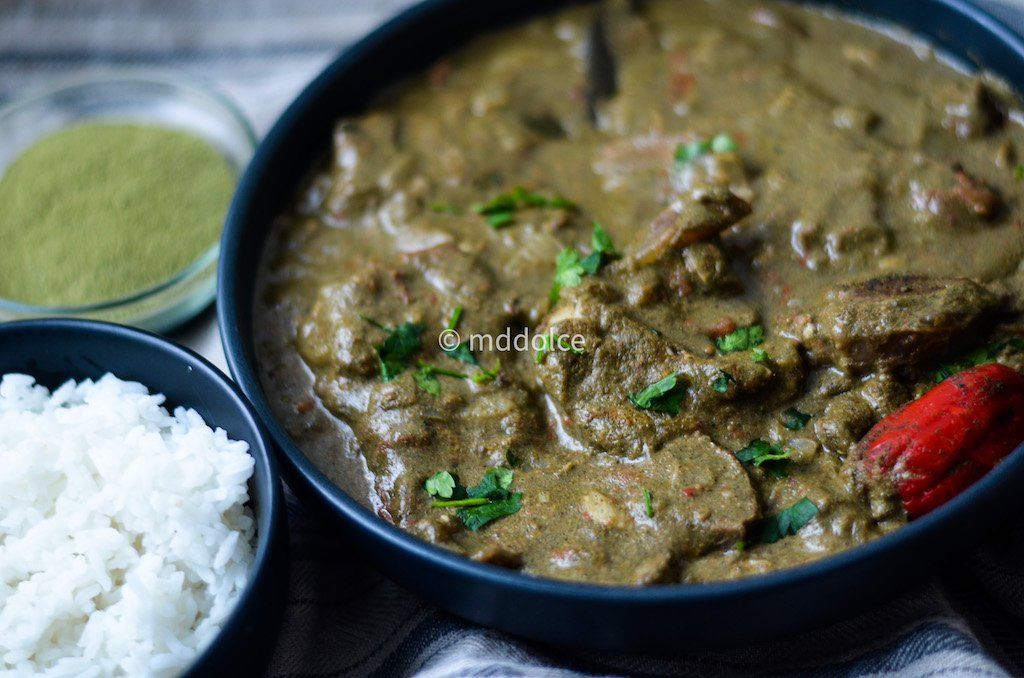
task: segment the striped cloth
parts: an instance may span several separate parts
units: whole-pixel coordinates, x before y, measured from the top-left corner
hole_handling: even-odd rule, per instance
[[[708,676],[743,674],[863,675],[896,672],[910,676],[1003,676],[1024,671],[1024,534],[1005,538],[958,562],[951,563],[943,575],[877,609],[834,626],[778,642],[722,651],[708,651],[661,657],[566,651],[520,641],[454,618],[396,586],[364,564],[350,544],[340,542],[292,500],[290,507],[292,538],[292,575],[285,619],[269,672],[271,676],[488,676],[663,675]],[[238,101],[260,134],[266,131],[281,110],[336,52],[409,3],[401,0],[0,0],[0,102],[60,76],[113,66],[144,66],[179,69],[209,79]],[[211,313],[179,332],[176,337],[225,366]],[[986,7],[1024,33],[1024,0],[986,0]]]

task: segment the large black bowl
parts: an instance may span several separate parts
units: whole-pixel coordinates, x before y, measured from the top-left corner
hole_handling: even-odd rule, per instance
[[[219,317],[229,366],[278,443],[287,480],[302,499],[334,520],[340,538],[359,548],[387,575],[446,609],[483,624],[542,641],[603,648],[670,650],[686,646],[737,644],[793,632],[854,613],[922,579],[943,557],[971,546],[1024,499],[1024,455],[1019,452],[954,502],[884,538],[808,566],[729,583],[636,588],[572,584],[536,578],[469,561],[419,540],[386,523],[337,488],[307,459],[272,413],[254,367],[252,312],[257,263],[271,221],[287,207],[300,181],[330,145],[332,125],[340,116],[359,112],[384,85],[415,72],[475,34],[553,7],[551,0],[431,0],[405,12],[338,57],[285,112],[264,141],[243,178],[230,211],[223,240],[219,277]],[[970,4],[957,0],[838,0],[826,3],[868,18],[894,22],[925,38],[949,54],[1002,75],[1019,90],[1024,92],[1024,44],[1015,34]]]
[[[256,465],[249,485],[257,524],[256,558],[246,587],[219,634],[190,667],[187,676],[260,675],[268,662],[282,617],[288,567],[288,547],[283,492],[271,448],[260,422],[240,391],[222,373],[197,354],[150,333],[104,322],[80,320],[34,320],[0,324],[0,374],[18,372],[34,376],[38,383],[53,389],[69,379],[98,378],[109,372],[122,379],[136,381],[167,397],[166,407],[187,406],[197,411],[209,425],[225,429],[230,438],[247,442]]]

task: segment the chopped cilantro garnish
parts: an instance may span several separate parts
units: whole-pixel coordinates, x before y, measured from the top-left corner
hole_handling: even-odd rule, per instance
[[[491,227],[495,229],[499,229],[512,224],[514,221],[514,215],[510,212],[498,212],[486,216],[486,220]]]
[[[432,496],[443,499],[451,499],[457,484],[455,477],[449,471],[441,471],[432,476],[425,481],[424,489]]]
[[[513,493],[507,498],[468,508],[458,509],[457,514],[467,529],[471,531],[476,531],[494,520],[517,513],[522,507],[522,493]]]
[[[1024,164],[1018,164],[1015,169],[1015,177],[1017,181],[1024,181]]]
[[[468,530],[475,531],[494,520],[518,512],[522,506],[522,494],[509,492],[514,476],[513,470],[497,467],[488,470],[478,485],[467,489],[459,487],[456,479],[445,471],[437,474],[426,481],[425,488],[432,496],[445,496],[438,493],[443,490],[448,492],[448,497],[458,497],[453,499],[434,501],[431,507],[438,508],[455,507],[460,509],[456,513]]]
[[[431,212],[458,215],[462,213],[460,209],[450,204],[440,201],[431,202],[428,207]]]
[[[684,166],[709,153],[721,153],[734,152],[738,150],[738,145],[733,138],[726,134],[717,134],[711,141],[703,140],[696,140],[686,144],[681,144],[676,147],[675,158],[677,165]]]
[[[505,457],[506,461],[511,468],[517,468],[521,465],[522,461],[519,457],[515,452],[511,450],[506,450]]]
[[[704,155],[711,150],[710,143],[703,140],[698,140],[685,144],[681,144],[676,147],[675,154],[675,160],[677,164],[682,165],[689,164],[699,157]]]
[[[604,230],[600,223],[594,221],[591,239],[591,243],[593,251],[604,255],[611,256],[616,254],[615,247],[609,235]]]
[[[513,196],[509,193],[497,195],[488,201],[483,203],[476,203],[471,206],[472,211],[481,215],[489,215],[498,213],[514,211],[518,206]]]
[[[472,210],[485,217],[492,228],[498,229],[514,223],[514,214],[517,210],[527,208],[544,208],[568,210],[577,210],[576,204],[561,196],[556,195],[550,198],[538,193],[531,192],[522,187],[517,187],[510,192],[498,195],[485,202],[472,205]]]
[[[468,498],[464,497],[459,499],[434,501],[431,505],[432,508],[462,507],[473,506],[478,506],[488,504],[489,500],[485,498]]]
[[[811,415],[800,411],[794,407],[790,407],[782,412],[783,420],[783,424],[787,429],[795,431],[803,429],[811,418]]]
[[[581,264],[580,255],[573,248],[565,248],[558,256],[556,260],[556,268],[553,286],[549,295],[549,301],[553,306],[559,299],[561,288],[579,286],[586,271]]]
[[[502,499],[508,497],[508,490],[512,483],[514,475],[512,470],[501,467],[490,468],[485,474],[484,477],[478,485],[467,489],[467,495],[472,498]]]
[[[727,153],[737,151],[739,147],[735,140],[727,134],[722,133],[714,137],[710,144],[710,150],[714,153]]]
[[[736,452],[735,455],[741,462],[751,464],[756,467],[763,467],[766,472],[777,478],[787,477],[787,462],[791,455],[789,451],[784,449],[779,446],[760,439],[755,439],[748,446]]]
[[[636,393],[629,394],[628,399],[637,409],[654,411],[672,415],[678,415],[680,411],[680,406],[686,391],[681,375],[672,374],[647,387]]]
[[[775,515],[769,516],[762,521],[760,528],[759,541],[763,543],[774,543],[786,536],[795,534],[803,527],[819,514],[819,509],[815,504],[805,497],[786,509]]]
[[[751,356],[752,360],[756,363],[767,363],[770,359],[768,353],[763,349],[759,347],[755,347],[751,349]]]
[[[1024,339],[1015,337],[991,344],[973,351],[957,361],[940,365],[933,376],[934,382],[938,383],[961,371],[977,366],[995,361],[1001,351],[1008,347],[1019,351],[1024,350]]]
[[[724,372],[712,382],[712,386],[713,390],[719,393],[724,393],[728,392],[730,382],[734,382],[736,380],[729,374]]]
[[[433,395],[439,395],[441,391],[440,381],[437,379],[438,375],[464,379],[468,378],[467,374],[442,368],[420,361],[418,370],[413,375],[418,386],[425,391]]]
[[[474,383],[481,384],[495,380],[500,375],[501,364],[499,360],[495,365],[495,367],[490,370],[480,367],[477,372],[470,377]]]
[[[584,258],[573,248],[566,248],[558,255],[554,282],[549,295],[549,301],[553,306],[559,299],[561,289],[580,285],[585,275],[595,275],[606,262],[616,254],[614,246],[610,238],[599,223],[595,222],[593,228],[591,243],[593,252]]]
[[[725,354],[752,349],[758,346],[764,342],[764,328],[760,325],[753,325],[748,327],[739,328],[727,335],[720,337],[716,340],[716,346],[721,354]]]
[[[570,343],[569,339],[564,335],[560,335],[557,340],[550,334],[545,334],[539,336],[539,347],[535,354],[535,360],[536,364],[541,364],[549,353],[554,349],[556,344],[559,350],[572,353],[575,355],[581,355],[585,353],[585,349],[579,349]]]
[[[403,323],[394,328],[390,328],[368,317],[360,315],[361,319],[388,333],[384,342],[376,347],[381,378],[383,382],[390,382],[407,367],[411,358],[421,347],[421,341],[425,326],[421,324],[408,322]]]
[[[643,488],[642,492],[644,500],[645,508],[645,512],[648,518],[653,517],[654,513],[653,505],[652,500],[652,494],[647,488]]]
[[[449,349],[442,349],[445,354],[451,358],[467,364],[478,366],[478,361],[470,349],[468,344],[464,342],[460,342],[455,348]],[[453,311],[447,326],[446,330],[452,331],[456,329],[461,319],[463,312],[463,308],[459,305]]]

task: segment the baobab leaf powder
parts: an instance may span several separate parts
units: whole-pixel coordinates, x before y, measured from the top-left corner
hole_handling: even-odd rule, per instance
[[[236,182],[236,174],[217,150],[191,133],[162,127],[132,124],[90,123],[71,127],[40,140],[12,162],[0,178],[0,298],[39,306],[77,306],[121,299],[165,282],[188,267],[216,243]]]

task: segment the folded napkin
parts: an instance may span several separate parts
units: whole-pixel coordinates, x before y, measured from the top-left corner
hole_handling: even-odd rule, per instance
[[[440,611],[371,570],[351,544],[340,541],[292,499],[289,509],[292,540],[292,575],[285,619],[268,675],[277,676],[491,676],[660,675],[707,676],[745,674],[863,675],[895,672],[921,678],[943,676],[1001,676],[1024,672],[1024,532],[1009,534],[963,560],[951,563],[941,576],[872,611],[827,628],[779,641],[724,651],[689,652],[673,656],[624,655],[566,650],[525,642],[463,621]],[[126,0],[92,0],[72,3],[6,0],[0,4],[0,101],[62,76],[118,65],[180,69],[209,79],[238,101],[260,134],[267,130],[281,110],[338,50],[410,3],[406,0]],[[209,314],[177,335],[223,366],[215,325]],[[990,0],[980,3],[1018,30],[1024,32],[1024,0]]]

